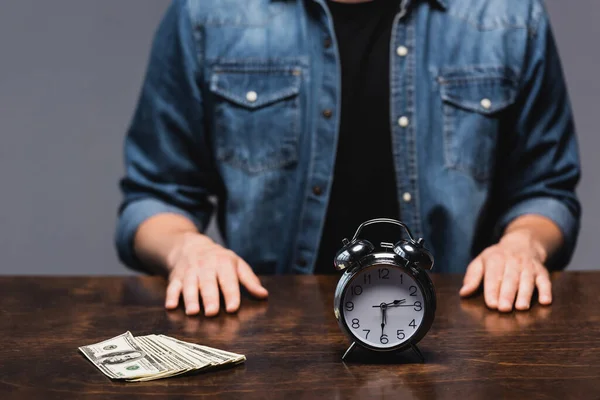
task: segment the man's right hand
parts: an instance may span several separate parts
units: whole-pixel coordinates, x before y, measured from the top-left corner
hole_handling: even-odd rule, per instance
[[[201,297],[204,309],[204,314],[208,317],[218,315],[220,307],[220,292],[223,293],[226,311],[230,313],[236,312],[240,306],[240,283],[246,288],[250,294],[263,300],[269,294],[247,263],[233,252],[217,244],[208,237],[198,233],[180,233],[167,258],[167,266],[170,271],[165,306],[168,310],[178,308],[180,295],[183,295],[184,302],[187,315],[197,315],[200,311],[199,297]]]

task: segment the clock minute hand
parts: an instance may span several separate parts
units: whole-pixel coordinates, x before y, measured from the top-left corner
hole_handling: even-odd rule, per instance
[[[382,311],[382,324],[381,322],[382,334],[381,333],[382,337],[384,333],[384,329],[386,322],[386,309],[388,308],[382,305],[381,309]]]

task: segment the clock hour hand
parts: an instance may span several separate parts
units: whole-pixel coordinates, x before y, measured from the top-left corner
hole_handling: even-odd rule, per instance
[[[402,299],[400,300],[395,300],[392,302],[385,305],[389,307],[392,306],[396,306],[402,304],[406,302],[406,299]]]

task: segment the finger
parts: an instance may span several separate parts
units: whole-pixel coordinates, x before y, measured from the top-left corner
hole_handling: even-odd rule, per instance
[[[543,305],[550,305],[552,302],[552,296],[551,283],[550,279],[549,274],[546,268],[540,265],[538,268],[538,273],[535,280],[536,284],[539,294],[539,303]]]
[[[217,274],[218,280],[225,302],[226,311],[230,313],[236,312],[239,308],[240,304],[240,294],[239,283],[235,264],[237,264],[237,260],[232,260],[228,266],[222,265]]]
[[[216,316],[219,311],[219,291],[215,269],[209,268],[202,268],[198,274],[198,283],[203,304],[205,316],[209,317]]]
[[[198,280],[196,272],[191,268],[186,274],[184,278],[183,285],[183,296],[185,305],[186,315],[195,315],[199,313],[200,309],[199,303],[198,286]]]
[[[472,294],[477,290],[481,283],[483,276],[483,263],[481,257],[477,257],[468,267],[463,281],[463,285],[459,292],[460,296],[466,297]]]
[[[181,294],[182,288],[183,286],[181,281],[179,278],[175,278],[170,281],[166,291],[165,308],[170,309],[175,309],[179,304],[179,298]]]
[[[522,268],[521,261],[511,257],[506,260],[505,265],[504,272],[501,284],[498,305],[498,311],[503,312],[508,312],[512,311],[519,285],[520,273]]]
[[[268,297],[268,291],[262,286],[258,277],[254,273],[250,266],[246,262],[240,258],[237,265],[238,267],[238,272],[239,280],[244,287],[248,290],[250,294],[258,298],[263,299]]]
[[[531,300],[533,292],[535,285],[534,280],[534,276],[533,272],[529,269],[524,269],[521,274],[517,298],[515,306],[516,310],[527,310],[530,308]]]
[[[484,294],[486,305],[490,308],[495,310],[498,306],[498,300],[500,288],[502,281],[505,266],[504,261],[504,257],[498,254],[494,254],[484,259]]]

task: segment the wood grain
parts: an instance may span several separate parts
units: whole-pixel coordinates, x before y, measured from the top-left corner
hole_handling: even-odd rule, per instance
[[[78,399],[197,398],[217,396],[221,398],[352,399],[495,399],[499,398],[600,399],[600,273],[582,273],[566,272],[553,275],[555,303],[549,307],[534,306],[531,311],[502,315],[486,309],[480,296],[461,301],[457,294],[461,281],[459,276],[434,276],[438,297],[438,311],[431,331],[420,344],[427,361],[420,365],[409,352],[397,357],[371,357],[357,351],[349,362],[342,363],[340,358],[348,343],[337,327],[332,306],[336,277],[314,276],[267,277],[263,279],[270,292],[270,300],[263,302],[244,298],[242,309],[235,315],[221,315],[215,318],[186,317],[181,309],[171,312],[163,310],[164,281],[152,277],[102,278],[98,277],[74,278],[0,277],[0,334],[4,342],[0,348],[0,399]],[[245,354],[249,358],[244,366],[199,375],[146,383],[128,384],[109,381],[76,351],[78,346],[93,343],[119,334],[129,329],[136,335],[162,333],[186,340]]]

